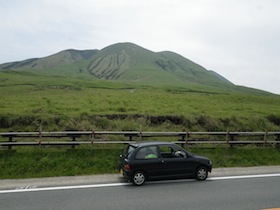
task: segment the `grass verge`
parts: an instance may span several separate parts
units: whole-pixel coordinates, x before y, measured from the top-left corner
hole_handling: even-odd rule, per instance
[[[16,150],[0,150],[0,179],[34,178],[44,177],[84,175],[110,173],[118,173],[118,159],[125,146],[123,145],[96,145],[92,148],[89,146],[84,145],[73,149],[68,149],[64,147],[46,148],[42,147],[31,147],[19,148]],[[212,160],[214,168],[223,167],[243,167],[269,165],[280,165],[280,150],[276,148],[243,147],[229,148],[218,147],[214,148],[202,148],[192,147],[186,149],[191,152],[208,157]]]

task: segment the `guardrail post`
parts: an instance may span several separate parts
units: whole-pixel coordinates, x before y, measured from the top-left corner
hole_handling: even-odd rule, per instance
[[[12,142],[13,138],[12,136],[9,136],[9,142]],[[8,145],[8,150],[11,150],[12,148],[11,144],[9,147]]]
[[[93,156],[93,148],[94,138],[95,136],[94,129],[91,134],[91,156]]]
[[[280,134],[276,134],[275,142],[276,140],[277,142],[275,146],[278,148],[280,147]],[[278,142],[279,142],[279,143],[278,144]]]
[[[40,148],[41,153],[42,151],[42,143],[41,145],[42,141],[42,127],[40,124],[39,137],[39,143],[38,141]]]
[[[140,127],[139,140],[142,141],[142,129],[140,125]]]
[[[137,137],[138,134],[126,133],[125,132],[124,137],[128,137],[129,139],[129,141],[133,141],[133,137],[137,136],[135,137]]]
[[[228,133],[229,137],[228,135],[229,139],[230,140],[226,143],[229,143],[231,148],[232,147],[233,147],[234,144],[230,143],[229,141],[237,141],[237,139],[235,139],[235,136],[237,135]]]
[[[229,141],[229,131],[227,131],[226,138],[226,142],[228,145]]]
[[[75,142],[76,140],[76,136],[73,136],[72,138],[72,142]],[[75,147],[74,143],[72,146],[72,149],[76,148]]]
[[[264,137],[264,147],[266,147],[267,141],[267,132],[265,132]]]
[[[185,142],[181,144],[182,148],[184,145],[188,145],[188,140],[190,137],[190,133],[184,130],[182,131],[186,133],[180,134],[178,135],[181,136],[181,139],[177,140],[180,141]]]

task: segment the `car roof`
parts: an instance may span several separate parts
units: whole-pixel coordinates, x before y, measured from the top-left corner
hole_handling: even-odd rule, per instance
[[[138,147],[149,146],[164,145],[174,145],[174,143],[167,142],[153,141],[147,141],[143,142],[138,142],[130,143],[128,144],[134,147]]]

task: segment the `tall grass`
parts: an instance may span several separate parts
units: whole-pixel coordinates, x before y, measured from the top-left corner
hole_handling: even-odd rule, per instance
[[[104,125],[99,126],[99,123],[94,116],[111,115],[125,115],[128,117],[123,120],[128,124],[124,127],[131,127],[128,129],[135,129],[133,122],[139,123],[136,127],[150,127],[149,116],[174,116],[181,117],[184,124],[177,125],[167,121],[165,123],[169,124],[173,127],[179,129],[205,130],[214,131],[218,130],[249,131],[254,131],[279,130],[279,124],[275,123],[280,116],[279,103],[280,105],[280,97],[255,96],[235,94],[227,95],[222,94],[184,93],[171,93],[163,90],[138,88],[136,89],[117,89],[87,88],[77,89],[57,86],[40,88],[32,86],[16,86],[12,87],[1,87],[0,110],[1,131],[14,129],[25,130],[34,129],[38,123],[42,122],[44,129],[50,130],[53,129],[59,130],[70,129],[68,125],[72,124],[76,124],[76,129],[92,129],[93,127],[107,129]],[[118,129],[124,129],[123,124],[118,118],[108,120],[108,126]],[[140,118],[130,120],[133,115],[138,115]],[[120,126],[114,126],[120,122]],[[73,130],[75,127],[71,126]]]
[[[20,148],[15,151],[5,150],[0,150],[0,164],[1,168],[0,173],[0,178],[25,178],[40,177],[63,176],[69,176],[89,174],[112,173],[117,173],[118,156],[122,153],[123,148],[117,147],[111,145],[109,148],[103,146],[99,146],[92,149],[81,147],[77,149],[53,148],[42,148],[38,147],[30,148]]]
[[[32,147],[26,148],[19,148],[16,150],[0,150],[0,179],[23,178],[62,176],[70,176],[109,173],[118,173],[118,159],[124,148],[124,145],[96,145],[92,148],[89,146],[82,146],[75,149],[71,149],[55,147],[49,148]],[[218,147],[216,148],[203,148],[191,147],[186,149],[194,153],[208,157],[212,160],[214,168],[223,167],[237,167],[269,165],[280,165],[280,150],[275,148],[259,148],[255,147],[227,148]]]
[[[33,72],[4,72],[0,72],[1,79],[0,93],[0,131],[21,130],[36,130],[40,124],[44,130],[70,130],[101,129],[132,130],[140,127],[150,130],[162,130],[171,129],[180,131],[184,129],[195,131],[205,130],[210,131],[224,130],[241,131],[270,131],[279,130],[280,108],[279,110],[280,97],[276,95],[257,94],[245,94],[221,91],[215,91],[208,89],[193,91],[191,86],[184,87],[172,86],[165,87],[138,85],[116,82],[110,82],[82,77],[67,77],[46,75]],[[166,119],[155,122],[154,117],[166,117]],[[180,122],[171,120],[169,116],[180,118]],[[116,117],[108,117],[110,115]]]

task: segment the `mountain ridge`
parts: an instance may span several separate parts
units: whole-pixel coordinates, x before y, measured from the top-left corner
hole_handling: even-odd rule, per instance
[[[217,90],[221,89],[226,91],[235,92],[254,92],[255,89],[237,86],[232,83],[221,75],[213,71],[208,70],[196,63],[174,52],[168,51],[154,52],[132,43],[126,42],[124,43],[117,43],[106,47],[100,50],[96,49],[92,50],[81,50],[69,49],[41,58],[33,58],[21,61],[0,64],[0,70],[33,71],[42,71],[46,73],[63,75],[68,76],[72,74],[76,76],[81,74],[90,76],[97,79],[112,81],[116,81],[149,85],[164,85],[196,88],[203,89],[213,89]]]
[[[83,50],[67,49],[51,55],[45,57],[39,58],[34,58],[28,59],[21,61],[11,62],[0,64],[0,69],[8,70],[25,69],[38,69],[51,68],[56,66],[74,63],[83,59],[87,60],[88,59],[95,53],[99,50]]]

